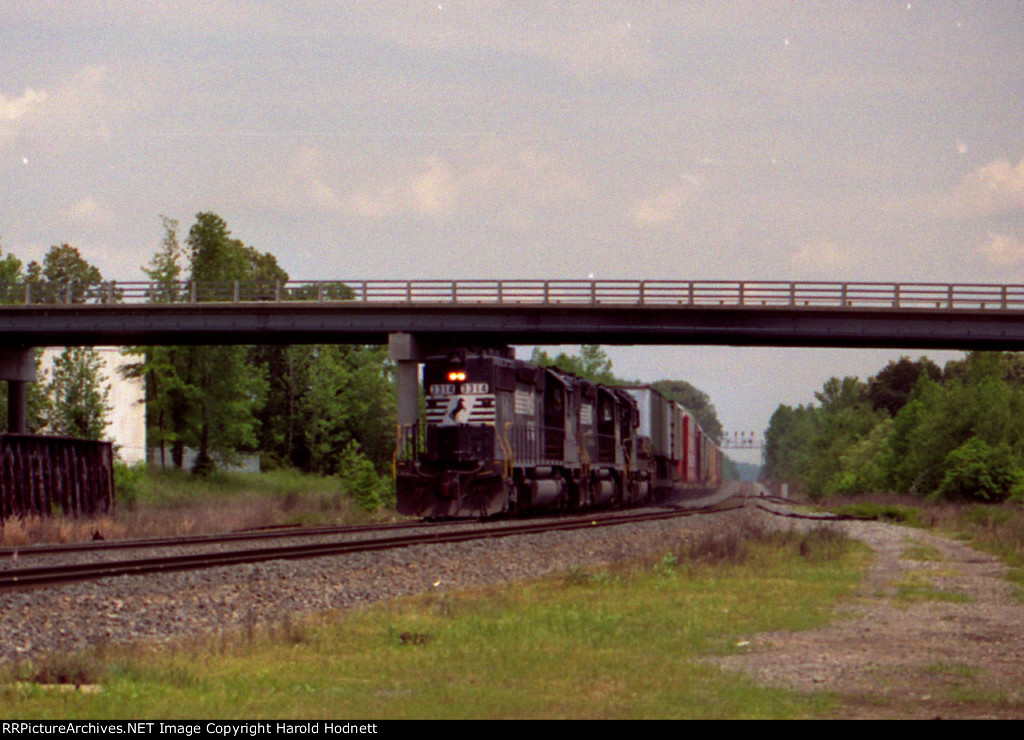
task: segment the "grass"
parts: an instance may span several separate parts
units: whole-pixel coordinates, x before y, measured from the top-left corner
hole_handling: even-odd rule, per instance
[[[908,559],[927,562],[938,562],[944,559],[938,548],[930,545],[915,543],[904,550],[903,556]]]
[[[936,588],[928,577],[916,572],[910,572],[894,583],[897,598],[905,602],[916,603],[924,601],[938,601],[956,603],[972,603],[973,599],[968,595],[952,591]]]
[[[865,548],[825,529],[803,534],[756,532],[676,544],[642,562],[620,562],[604,569],[568,571],[560,577],[519,585],[457,593],[435,592],[358,611],[321,615],[314,619],[157,648],[114,649],[111,645],[75,660],[90,667],[80,680],[102,685],[102,694],[56,693],[31,685],[32,678],[48,661],[14,667],[0,691],[0,718],[180,717],[185,706],[189,716],[223,718],[430,718],[706,718],[827,716],[833,700],[764,687],[718,668],[707,659],[746,649],[754,632],[813,628],[830,620],[833,606],[857,588],[868,557]]]
[[[281,470],[263,473],[216,473],[202,478],[177,470],[151,471],[139,468],[120,470],[118,504],[111,515],[93,518],[68,519],[60,516],[12,518],[0,523],[0,546],[21,546],[42,542],[81,542],[96,538],[115,539],[127,537],[166,536],[229,531],[266,526],[295,524],[320,525],[364,522],[390,516],[385,512],[370,513],[358,505],[338,477],[306,475],[293,470]]]
[[[996,504],[959,504],[938,502],[907,496],[881,495],[823,501],[823,506],[834,512],[905,524],[939,531],[996,556],[1011,569],[1010,578],[1012,582],[1024,585],[1024,506],[1012,501]]]

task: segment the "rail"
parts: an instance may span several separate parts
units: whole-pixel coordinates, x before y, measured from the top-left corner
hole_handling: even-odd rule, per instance
[[[841,282],[616,280],[323,280],[319,281],[251,282],[240,281],[219,283],[186,281],[169,283],[118,281],[91,284],[17,283],[0,284],[0,305],[154,304],[257,303],[284,302],[368,304],[577,305],[676,307],[768,307],[852,309],[1024,310],[1024,285],[986,284]]]

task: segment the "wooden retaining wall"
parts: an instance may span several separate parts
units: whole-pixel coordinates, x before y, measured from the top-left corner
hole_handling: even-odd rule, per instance
[[[44,516],[60,513],[71,517],[109,513],[114,507],[113,450],[111,443],[72,438],[35,435],[0,434],[0,522],[10,517],[31,515]]]

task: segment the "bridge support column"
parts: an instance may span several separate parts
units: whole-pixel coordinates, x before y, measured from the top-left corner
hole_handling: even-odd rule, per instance
[[[8,380],[8,422],[7,427],[9,432],[23,434],[27,432],[27,404],[28,384],[36,379],[35,353],[33,348],[0,347],[0,380]]]
[[[396,364],[397,421],[400,426],[417,425],[419,412],[419,365],[424,356],[419,343],[414,335],[406,333],[394,333],[389,335],[389,356]]]

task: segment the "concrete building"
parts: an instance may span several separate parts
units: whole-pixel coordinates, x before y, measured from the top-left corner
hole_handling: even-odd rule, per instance
[[[137,362],[138,358],[123,355],[121,347],[95,347],[100,357],[102,384],[109,387],[108,402],[111,407],[104,439],[113,442],[118,459],[130,464],[144,462],[146,458],[145,388],[142,378],[125,378],[121,371],[126,365]],[[37,381],[44,384],[49,382],[55,357],[62,352],[64,348],[47,348],[44,352]]]

